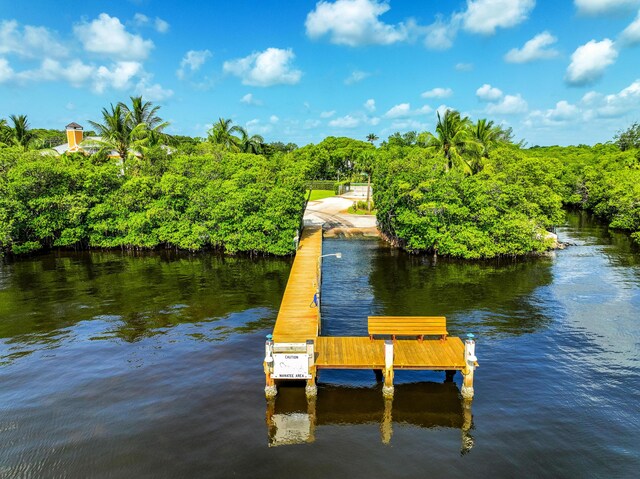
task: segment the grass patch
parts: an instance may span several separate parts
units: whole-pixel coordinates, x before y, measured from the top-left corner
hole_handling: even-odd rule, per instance
[[[329,197],[335,196],[335,192],[332,190],[312,190],[311,193],[311,197],[310,195],[309,201],[313,201],[323,199]],[[309,192],[307,189],[307,196]]]
[[[370,212],[367,208],[367,201],[356,201],[352,206],[347,209],[347,213],[351,214],[362,215],[375,215],[376,211],[373,202],[370,203],[372,208]]]

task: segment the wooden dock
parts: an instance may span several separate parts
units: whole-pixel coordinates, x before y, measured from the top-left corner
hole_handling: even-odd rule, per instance
[[[329,337],[320,335],[320,305],[322,250],[322,229],[318,227],[306,227],[303,232],[278,314],[273,334],[268,336],[265,346],[264,370],[266,377],[265,394],[272,398],[277,392],[275,380],[307,379],[307,395],[316,395],[316,377],[318,369],[368,369],[382,372],[385,380],[383,392],[387,396],[393,394],[393,369],[424,370],[445,370],[451,375],[460,370],[464,377],[462,395],[467,398],[473,397],[473,373],[477,364],[475,356],[475,343],[471,337],[463,342],[460,338],[443,335],[437,339],[422,339],[420,332],[415,332],[421,339],[395,339],[396,336],[402,336],[402,318],[391,317],[399,329],[397,334],[388,333],[393,339],[372,339],[368,336],[362,337]],[[406,323],[413,329],[421,317],[407,317]],[[434,319],[445,322],[443,317],[431,318],[423,317],[427,321]],[[387,317],[375,317],[368,320],[383,320]],[[434,334],[427,329],[425,335]]]

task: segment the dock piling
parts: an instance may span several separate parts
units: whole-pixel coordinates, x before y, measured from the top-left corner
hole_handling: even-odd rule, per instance
[[[389,398],[393,397],[394,390],[393,381],[394,372],[393,370],[394,344],[393,340],[385,340],[384,343],[385,363],[384,378],[383,395],[385,398]]]
[[[270,334],[266,336],[265,346],[265,350],[264,369],[266,380],[265,391],[265,395],[267,399],[273,399],[277,394],[277,389],[275,384],[275,380],[271,376],[273,372],[273,347],[274,343],[272,339],[272,335]]]
[[[465,368],[462,372],[463,376],[463,383],[461,391],[463,398],[468,399],[472,399],[474,395],[473,381],[475,366],[477,359],[475,355],[475,343],[473,334],[468,334],[464,344],[464,354],[466,363]]]
[[[306,384],[305,391],[307,398],[313,397],[317,396],[316,376],[315,357],[315,349],[313,340],[306,340],[306,346],[308,358],[308,368],[311,378],[307,380]]]

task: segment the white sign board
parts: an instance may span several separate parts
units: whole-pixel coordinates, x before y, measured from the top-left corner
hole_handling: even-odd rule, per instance
[[[309,373],[309,356],[305,353],[273,353],[274,367],[271,377],[275,379],[311,379],[311,375]]]

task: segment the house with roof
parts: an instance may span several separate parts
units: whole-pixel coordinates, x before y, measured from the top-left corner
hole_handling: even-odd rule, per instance
[[[77,152],[89,155],[99,152],[100,148],[97,144],[102,140],[102,137],[96,136],[90,136],[84,137],[83,127],[77,123],[72,122],[65,127],[66,131],[67,143],[52,148],[59,154],[70,153],[75,153]],[[114,158],[119,158],[119,154],[113,149],[107,156]],[[132,153],[139,155],[136,151]],[[90,143],[94,141],[94,145]]]

